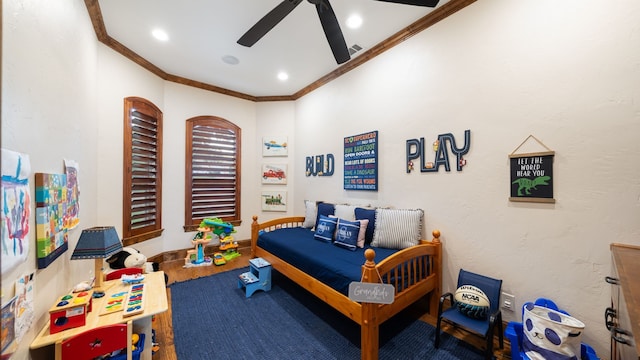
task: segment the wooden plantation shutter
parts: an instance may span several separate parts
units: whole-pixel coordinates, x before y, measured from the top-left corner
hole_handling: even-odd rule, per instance
[[[161,219],[162,189],[162,113],[156,106],[144,99],[131,97],[125,99],[124,154],[124,163],[123,220],[124,244],[128,245],[159,236],[162,231]]]
[[[187,120],[186,143],[185,226],[186,231],[193,231],[203,219],[216,217],[228,222],[239,224],[240,218],[240,161],[241,129],[234,124],[224,119],[211,116],[201,116]]]

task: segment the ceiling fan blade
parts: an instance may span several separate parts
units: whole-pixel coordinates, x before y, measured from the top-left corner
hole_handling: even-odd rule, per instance
[[[382,1],[396,3],[410,5],[429,7],[434,7],[438,4],[439,0],[376,0],[378,1]]]
[[[298,5],[303,1],[301,0],[284,0],[262,18],[241,37],[237,42],[239,44],[244,46],[251,47],[290,13]]]
[[[350,55],[342,32],[335,14],[328,0],[324,0],[320,1],[317,1],[316,6],[319,18],[327,39],[337,63],[340,64],[350,60]]]

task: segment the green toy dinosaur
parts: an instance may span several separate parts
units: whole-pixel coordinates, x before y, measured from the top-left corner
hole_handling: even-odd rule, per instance
[[[522,192],[523,188],[527,195],[531,195],[531,189],[535,189],[537,190],[536,186],[541,185],[550,185],[547,181],[552,178],[549,176],[540,176],[533,179],[525,178],[519,178],[512,182],[512,184],[518,184],[518,196],[523,196]]]

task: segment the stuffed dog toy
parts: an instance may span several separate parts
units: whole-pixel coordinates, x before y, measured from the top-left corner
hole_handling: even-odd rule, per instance
[[[145,273],[149,273],[159,271],[159,263],[155,262],[147,262],[147,257],[134,248],[128,247],[123,247],[121,251],[113,255],[106,260],[110,269],[112,270],[135,267],[136,268],[143,268]],[[168,283],[168,277],[165,273],[165,283]]]
[[[147,259],[146,256],[141,253],[137,250],[133,248],[129,247],[123,247],[121,251],[113,255],[106,260],[112,270],[113,269],[132,268],[130,267],[142,268],[144,267]]]

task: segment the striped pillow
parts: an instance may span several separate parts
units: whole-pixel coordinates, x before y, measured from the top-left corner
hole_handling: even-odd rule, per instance
[[[303,227],[308,228],[310,229],[314,227],[317,220],[317,203],[314,201],[306,200],[304,201],[305,207],[305,219],[303,223]]]
[[[418,244],[422,234],[422,222],[424,214],[423,209],[392,209],[378,208],[376,211],[375,228],[372,242],[370,246],[395,249],[403,249]]]

